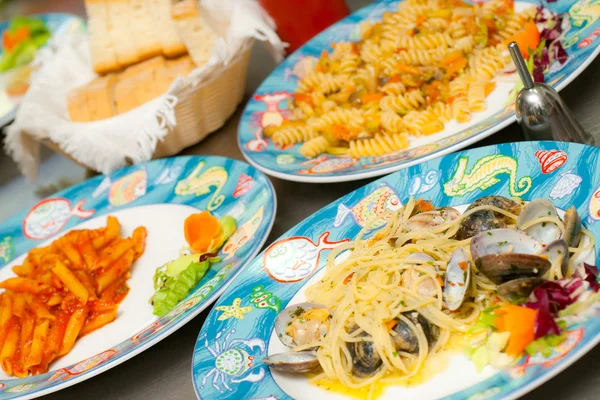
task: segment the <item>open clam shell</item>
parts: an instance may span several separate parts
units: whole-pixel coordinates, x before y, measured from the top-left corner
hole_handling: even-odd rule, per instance
[[[559,264],[561,267],[561,271],[564,277],[567,275],[570,256],[567,243],[565,240],[560,239],[554,241],[549,244],[541,251],[539,255],[546,258],[550,261],[551,265]]]
[[[286,372],[297,373],[302,373],[311,371],[320,366],[319,362],[315,353],[311,351],[303,351],[299,352],[289,352],[274,354],[266,357],[262,360],[264,364],[268,365],[274,369]]]
[[[521,303],[525,301],[536,287],[540,286],[545,280],[538,277],[530,277],[526,278],[521,278],[509,281],[498,286],[498,293],[513,303]]]
[[[431,228],[455,220],[461,215],[456,209],[449,207],[444,207],[439,209],[429,211],[417,214],[408,219],[405,226],[406,230],[410,231]]]
[[[479,258],[475,261],[478,270],[493,282],[498,285],[520,278],[536,277],[540,277],[546,273],[551,267],[551,263],[548,259],[532,254],[508,253],[502,254],[489,254]]]
[[[469,287],[471,275],[471,262],[467,252],[462,248],[460,247],[455,249],[448,263],[446,271],[443,295],[449,310],[452,311],[456,310],[460,307],[464,300]]]
[[[518,230],[502,228],[503,229],[495,229],[480,233],[471,240],[470,250],[472,257],[476,260],[486,255],[495,254],[511,253],[534,254],[538,254],[543,248],[542,244],[522,231]]]
[[[553,203],[549,200],[544,198],[540,198],[532,201],[523,207],[518,217],[516,224],[517,228],[525,231],[530,236],[545,245],[561,237],[561,230],[555,223],[549,222],[541,222],[531,225],[531,222],[537,219],[547,217],[558,218],[557,210]]]
[[[313,302],[304,302],[289,306],[280,312],[275,319],[275,330],[278,337],[285,346],[292,348],[316,341],[326,334],[329,327],[329,320],[332,315],[331,311],[326,307],[321,304]]]

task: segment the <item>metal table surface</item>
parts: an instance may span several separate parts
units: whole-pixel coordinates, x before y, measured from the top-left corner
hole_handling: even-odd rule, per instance
[[[67,400],[124,399],[132,400],[195,399],[191,375],[191,362],[194,345],[199,331],[211,307],[176,332],[154,346],[120,365],[86,381],[47,396],[49,400]],[[278,200],[278,210],[275,222],[267,244],[272,242],[300,221],[336,199],[366,184],[369,180],[332,184],[311,184],[290,182],[270,177],[275,188]],[[249,68],[245,100],[226,125],[199,144],[182,151],[183,155],[218,155],[244,160],[237,146],[236,133],[243,105],[258,86],[276,66],[262,45],[257,44],[253,50]],[[600,398],[600,369],[596,369],[597,361],[600,357],[600,347],[596,347],[576,363],[559,375],[522,398],[529,400],[540,398],[590,400]],[[561,94],[585,129],[593,134],[600,144],[600,56],[574,81]],[[65,0],[46,1],[20,0],[8,3],[0,12],[4,18],[18,13],[67,12],[84,15],[85,11],[81,1]],[[479,147],[491,144],[524,140],[518,125],[514,124],[470,147]],[[354,10],[368,4],[369,0],[348,0],[349,7]]]

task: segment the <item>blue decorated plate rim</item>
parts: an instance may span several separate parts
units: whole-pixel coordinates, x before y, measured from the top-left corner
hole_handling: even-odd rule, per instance
[[[242,142],[241,123],[238,127],[237,142],[241,153],[247,162],[262,172],[280,179],[305,183],[329,183],[346,182],[377,177],[381,176],[422,163],[467,147],[492,135],[516,121],[516,114],[513,110],[510,115],[499,122],[484,129],[464,139],[451,144],[441,149],[437,149],[428,154],[390,163],[389,165],[372,168],[371,170],[345,173],[336,173],[324,176],[314,175],[303,175],[293,172],[288,172],[272,169],[253,159],[251,152],[247,151]],[[583,72],[596,58],[600,52],[600,39],[593,50],[574,71],[562,79],[554,86],[557,91],[561,91]],[[318,34],[287,57],[282,63],[300,53],[305,45],[323,32],[336,30],[345,21],[346,17]],[[351,13],[349,17],[367,8],[374,7],[374,2]],[[243,119],[246,109],[253,100],[252,95],[241,114]],[[495,114],[478,123],[480,124],[504,111],[500,110]],[[264,80],[261,85],[274,75],[275,69]],[[470,128],[465,128],[451,136],[457,135]],[[519,1],[537,4],[536,1],[528,0]],[[386,0],[377,0],[376,2],[386,2]]]
[[[125,362],[143,352],[169,336],[191,321],[218,299],[221,295],[238,276],[259,253],[268,239],[275,221],[277,209],[277,198],[275,190],[271,181],[265,174],[258,170],[272,199],[273,209],[271,217],[266,226],[266,230],[257,247],[242,261],[237,269],[221,287],[215,290],[208,296],[190,308],[183,318],[176,317],[168,323],[166,327],[155,333],[148,340],[144,340],[129,351],[115,356],[93,368],[58,384],[27,392],[22,396],[16,396],[11,399],[31,399],[47,395],[64,389],[94,377]],[[118,173],[153,163],[158,163],[169,159],[186,160],[196,159],[209,161],[218,160],[222,163],[229,161],[248,167],[252,167],[240,160],[216,155],[185,155],[153,160],[144,163],[131,165],[114,171],[113,174]],[[75,185],[55,193],[51,197],[65,197],[66,192],[82,187],[91,180],[98,180],[106,175],[102,174],[78,183]],[[14,217],[9,217],[0,223],[0,227],[10,221]],[[26,253],[15,254],[14,259]],[[55,237],[60,237],[61,229]],[[171,204],[162,202],[152,204]],[[49,369],[48,373],[53,372]],[[5,268],[5,265],[0,268]]]

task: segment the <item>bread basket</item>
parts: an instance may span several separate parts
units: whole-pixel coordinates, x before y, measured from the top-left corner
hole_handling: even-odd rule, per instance
[[[186,87],[179,95],[174,109],[176,122],[174,126],[162,140],[158,142],[152,158],[161,158],[176,155],[184,149],[200,142],[211,133],[221,128],[233,113],[241,102],[245,91],[249,59],[254,41],[250,40],[220,73],[210,79],[195,86]],[[50,149],[68,158],[82,167],[94,169],[74,158],[68,153],[62,150],[60,146],[48,139],[40,141]],[[130,112],[136,113],[136,109]]]
[[[64,37],[38,52],[36,59],[41,66],[19,109],[14,123],[6,129],[5,148],[15,161],[23,174],[32,180],[37,178],[40,143],[89,169],[107,174],[126,165],[140,163],[151,159],[175,155],[185,148],[200,142],[209,134],[219,129],[234,112],[244,95],[250,53],[256,40],[267,42],[276,61],[281,60],[285,44],[280,41],[274,30],[274,25],[255,0],[202,0],[203,7],[210,10],[211,18],[227,27],[226,32],[216,40],[208,62],[195,69],[175,76],[167,89],[163,89],[164,79],[156,82],[160,85],[148,86],[148,80],[136,80],[120,92],[121,99],[133,98],[133,108],[117,112],[115,116],[97,118],[103,108],[94,108],[87,99],[86,107],[95,114],[95,120],[75,119],[71,113],[69,94],[94,82],[98,77],[93,71],[90,53],[90,36],[84,33],[76,33]],[[116,101],[116,91],[109,95]]]

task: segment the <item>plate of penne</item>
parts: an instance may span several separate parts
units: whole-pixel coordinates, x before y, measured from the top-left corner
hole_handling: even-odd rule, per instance
[[[244,163],[220,157],[175,157],[124,168],[108,176],[98,176],[58,193],[0,225],[0,399],[34,398],[77,383],[121,363],[168,336],[199,313],[225,289],[229,282],[260,249],[271,229],[276,209],[275,194],[269,181],[262,173]]]
[[[537,82],[544,82],[560,90],[581,73],[600,52],[600,21],[589,0],[548,2],[497,0],[470,2],[459,0],[404,0],[375,2],[320,33],[291,55],[263,82],[245,108],[238,132],[238,144],[247,161],[265,173],[282,179],[305,182],[335,182],[362,179],[386,174],[463,148],[492,134],[515,121],[514,100],[522,85],[508,53],[507,44],[517,42],[532,74]]]

